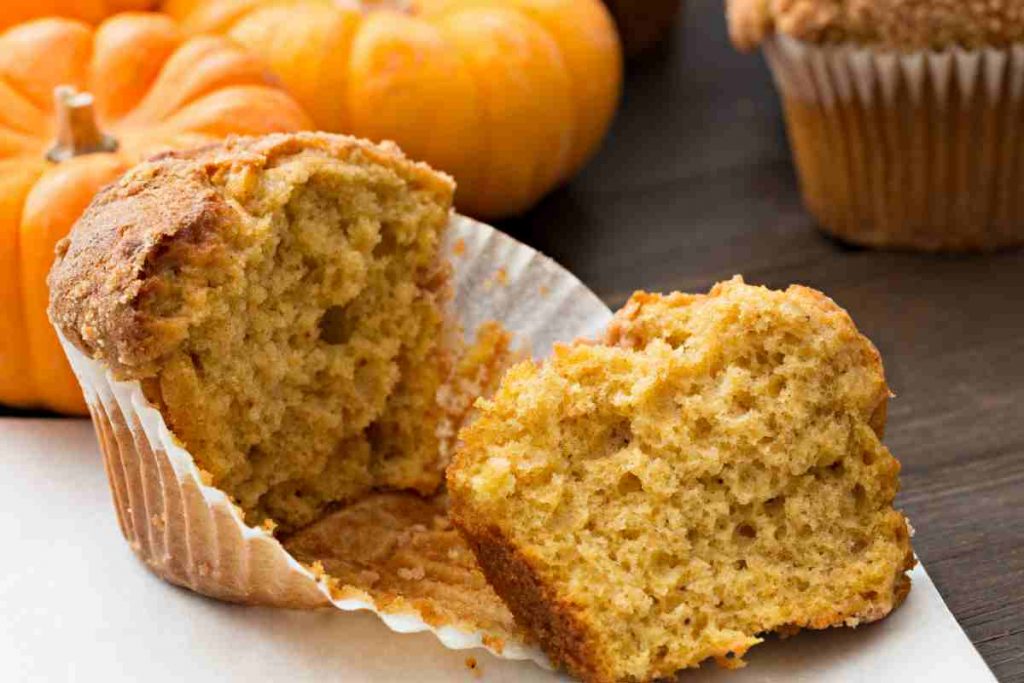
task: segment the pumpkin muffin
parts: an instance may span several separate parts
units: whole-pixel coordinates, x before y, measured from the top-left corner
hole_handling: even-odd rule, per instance
[[[438,255],[440,237],[449,217],[454,184],[448,177],[405,158],[393,144],[376,145],[344,136],[305,133],[232,139],[222,145],[160,156],[138,166],[98,194],[59,249],[50,277],[50,318],[68,341],[109,368],[118,380],[139,380],[145,394],[214,485],[228,493],[254,526],[270,519],[285,531],[308,524],[331,507],[379,489],[433,493],[442,481],[438,428],[445,416],[436,396],[450,364],[443,332],[448,270]]]
[[[988,250],[1024,244],[1024,200],[1018,170],[1024,159],[1024,95],[1019,85],[1024,78],[1021,43],[1024,38],[1024,7],[1017,1],[969,2],[955,0],[728,0],[727,9],[731,39],[743,51],[763,47],[783,102],[789,136],[806,206],[826,231],[846,241],[869,246],[929,250]]]
[[[538,639],[553,660],[585,681],[649,681],[714,658],[727,667],[742,666],[741,656],[767,633],[855,625],[882,619],[906,597],[913,560],[907,522],[892,506],[898,485],[899,464],[881,442],[889,392],[878,353],[838,305],[817,291],[795,285],[783,292],[748,286],[736,278],[703,295],[637,293],[617,315],[601,343],[560,346],[544,364],[526,362],[510,369],[492,400],[478,401],[479,418],[461,432],[463,441],[447,473],[453,520],[473,547],[484,573],[520,623]]]

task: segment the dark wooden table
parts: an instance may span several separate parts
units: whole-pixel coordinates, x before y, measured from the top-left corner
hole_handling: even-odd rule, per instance
[[[613,306],[621,304],[634,289],[704,291],[715,282],[741,272],[750,282],[780,287],[797,281],[822,289],[850,311],[860,327],[880,347],[897,400],[891,402],[887,443],[905,465],[900,503],[918,531],[913,544],[945,599],[997,676],[1004,681],[1024,681],[1024,251],[990,256],[946,257],[864,251],[846,247],[822,236],[801,206],[776,95],[762,58],[736,54],[727,41],[720,0],[689,0],[674,41],[660,52],[630,65],[622,111],[602,152],[572,185],[553,194],[528,216],[499,225],[569,267]]]
[[[891,404],[886,442],[904,465],[899,501],[917,530],[913,545],[948,604],[999,679],[1024,682],[1024,252],[984,256],[947,257],[853,250],[821,235],[801,206],[781,115],[769,73],[761,57],[736,54],[728,43],[720,0],[690,0],[673,43],[661,53],[630,65],[622,109],[604,149],[576,182],[551,196],[527,217],[500,226],[568,266],[612,306],[620,305],[634,289],[704,291],[717,281],[741,273],[749,282],[779,287],[796,282],[820,288],[849,310],[862,331],[880,347],[896,398]]]

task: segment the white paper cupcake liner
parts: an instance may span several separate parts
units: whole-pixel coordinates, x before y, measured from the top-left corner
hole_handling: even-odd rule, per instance
[[[847,44],[819,45],[802,42],[784,35],[774,35],[763,47],[786,109],[787,124],[806,204],[825,229],[841,238],[860,244],[934,250],[990,249],[1024,244],[1024,46],[967,50],[957,47],[939,51],[896,52]]]
[[[545,666],[547,661],[537,648],[488,633],[446,625],[433,625],[412,606],[381,608],[368,593],[361,599],[346,589],[344,598],[334,598],[327,581],[293,558],[268,530],[247,526],[240,511],[223,492],[206,483],[191,454],[173,436],[160,413],[147,400],[138,381],[118,382],[102,364],[89,358],[62,337],[61,342],[83,390],[101,446],[120,528],[135,553],[158,575],[171,582],[222,600],[294,608],[336,607],[344,611],[371,610],[392,630],[403,633],[431,630],[446,647],[456,649],[483,647],[499,656],[512,659],[531,659]],[[545,256],[486,225],[453,214],[444,245],[454,269],[454,312],[465,329],[472,330],[487,320],[499,321],[538,356],[546,355],[554,342],[594,335],[607,324],[611,314],[607,307],[573,275]]]

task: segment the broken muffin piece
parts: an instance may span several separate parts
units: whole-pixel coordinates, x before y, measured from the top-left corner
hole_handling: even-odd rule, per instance
[[[310,523],[332,504],[351,501],[374,489],[408,489],[429,495],[441,484],[437,427],[444,413],[435,396],[450,364],[442,333],[449,270],[439,255],[440,238],[448,219],[454,186],[449,177],[406,159],[397,148],[330,134],[302,133],[238,139],[193,152],[171,153],[145,162],[99,193],[59,250],[50,278],[52,321],[69,341],[110,368],[119,380],[140,380],[145,393],[212,481],[240,505],[252,525],[271,517],[284,531]]]
[[[728,666],[742,665],[741,656],[767,632],[857,624],[883,618],[906,597],[913,560],[906,519],[893,508],[900,465],[881,442],[888,391],[879,354],[842,309],[818,291],[796,286],[782,292],[749,286],[735,278],[703,296],[636,294],[616,317],[601,344],[558,347],[548,362],[519,364],[508,373],[492,400],[478,402],[479,418],[461,433],[463,442],[447,472],[453,519],[473,548],[485,574],[521,624],[538,639],[552,659],[586,682],[649,681],[714,658]]]

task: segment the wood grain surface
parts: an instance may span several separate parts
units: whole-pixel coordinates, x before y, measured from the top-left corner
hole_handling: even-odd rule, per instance
[[[846,247],[821,235],[801,206],[780,111],[770,77],[761,56],[736,54],[728,43],[720,0],[689,0],[673,41],[662,50],[630,64],[622,109],[606,145],[578,180],[551,195],[528,216],[498,225],[569,267],[612,306],[620,305],[634,289],[704,291],[717,281],[741,272],[749,282],[781,287],[797,281],[821,289],[850,311],[859,326],[880,348],[896,398],[890,405],[887,443],[904,465],[900,503],[917,529],[914,546],[948,604],[1000,681],[1024,681],[1024,252],[957,257],[875,252]]]

